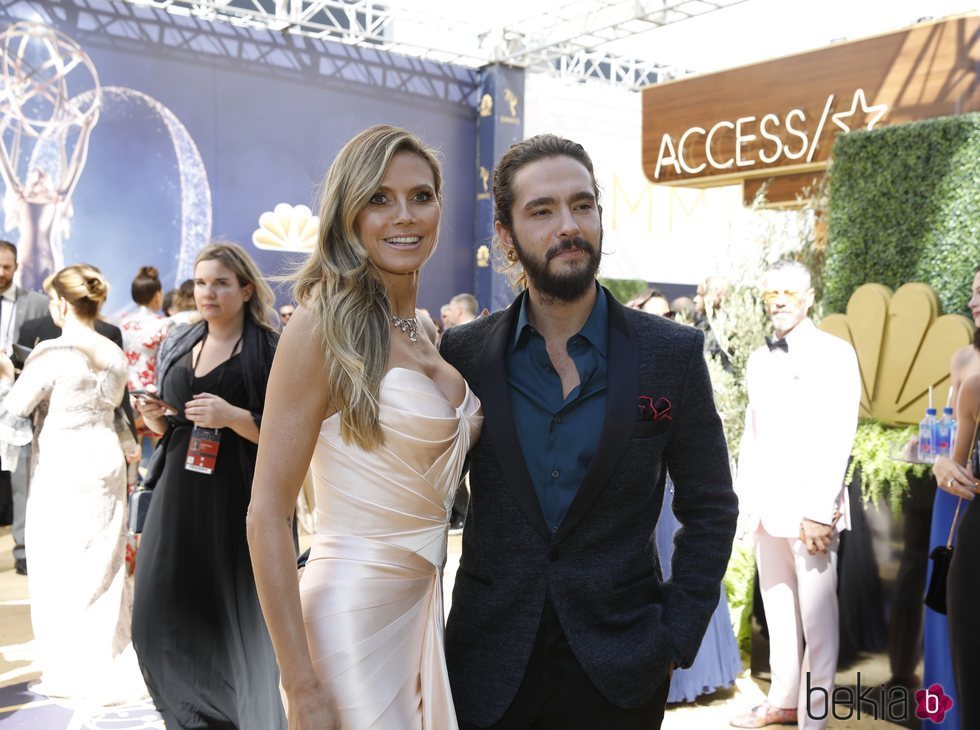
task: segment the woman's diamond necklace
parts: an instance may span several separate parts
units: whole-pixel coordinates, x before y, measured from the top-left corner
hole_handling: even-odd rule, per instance
[[[418,341],[419,329],[417,316],[409,318],[401,318],[395,315],[390,315],[391,322],[404,333],[408,334],[410,341],[415,344]]]

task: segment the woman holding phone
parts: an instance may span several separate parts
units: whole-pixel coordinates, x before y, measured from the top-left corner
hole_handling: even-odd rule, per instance
[[[245,521],[268,374],[278,338],[273,294],[248,254],[235,243],[217,243],[199,252],[194,268],[195,300],[203,318],[199,323],[172,332],[158,354],[158,395],[136,398],[146,424],[162,437],[149,467],[146,482],[154,491],[142,536],[136,575],[133,639],[147,686],[168,728],[226,728],[272,730],[285,727],[275,657],[258,602],[245,535]]]

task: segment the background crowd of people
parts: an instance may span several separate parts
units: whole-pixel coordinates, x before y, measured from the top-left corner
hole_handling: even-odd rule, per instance
[[[435,317],[417,306],[421,269],[436,247],[442,202],[440,163],[420,138],[382,125],[349,141],[325,179],[320,246],[293,279],[295,300],[280,304],[248,252],[232,242],[213,243],[197,254],[193,278],[165,293],[155,267],[141,266],[130,284],[134,307],[115,327],[99,316],[110,286],[98,268],[80,263],[59,270],[36,293],[16,287],[17,246],[0,240],[0,453],[13,530],[16,573],[27,575],[41,678],[36,693],[115,704],[150,696],[169,727],[252,728],[413,727],[477,727],[555,712],[540,685],[560,670],[591,717],[632,705],[630,719],[659,724],[665,702],[684,702],[733,683],[742,665],[720,579],[736,524],[731,471],[704,361],[731,365],[710,324],[724,306],[727,283],[708,278],[691,299],[648,288],[621,305],[596,280],[602,239],[591,162],[581,146],[545,134],[515,147],[494,185],[500,207],[539,187],[532,205],[548,214],[530,223],[498,209],[498,234],[507,260],[522,267],[526,288],[510,309],[490,315],[471,293],[456,294]],[[765,702],[732,718],[734,727],[826,727],[828,692],[811,705],[810,684],[832,690],[838,657],[837,551],[851,520],[844,480],[862,388],[854,350],[810,321],[814,292],[809,271],[797,262],[777,262],[761,278],[761,296],[774,333],[747,361],[748,406],[737,471],[738,533],[753,548],[771,645],[772,686]],[[935,543],[957,513],[961,525],[949,581],[949,623],[926,623],[927,678],[957,685],[956,722],[980,727],[977,704],[967,689],[980,673],[980,634],[971,618],[978,558],[976,426],[980,412],[980,335],[950,363],[959,430],[952,454],[936,460]],[[588,572],[621,549],[640,565],[611,589],[596,577],[589,597],[554,562]],[[630,658],[621,633],[597,633],[583,601],[605,621],[656,625],[640,638],[659,650],[656,668]],[[464,553],[444,652],[441,580],[448,534],[464,530]],[[315,493],[315,537],[302,579],[297,578],[297,504],[305,481]],[[154,495],[133,561],[128,499],[138,480]],[[601,467],[609,469],[592,523],[576,494]],[[636,422],[611,446],[602,425],[618,401]],[[507,501],[493,485],[524,479],[527,501]],[[975,325],[980,329],[980,267],[969,299]],[[506,681],[495,676],[490,656],[518,673]],[[634,380],[651,391],[637,399],[620,384]],[[627,457],[621,474],[598,445]],[[617,671],[595,658],[618,646]],[[495,684],[511,705],[476,691]],[[671,614],[648,616],[650,594]],[[493,452],[510,444],[519,469]],[[624,510],[618,489],[651,524]],[[704,396],[697,404],[681,401],[688,385]],[[483,358],[494,347],[503,365],[489,369]],[[613,346],[614,329],[641,338]],[[577,545],[565,516],[584,523]],[[521,617],[493,638],[503,615]],[[552,225],[549,238],[516,239]],[[464,475],[468,452],[475,490]]]

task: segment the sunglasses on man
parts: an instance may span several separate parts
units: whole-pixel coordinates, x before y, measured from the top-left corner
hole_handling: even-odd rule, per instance
[[[762,300],[767,305],[771,305],[780,299],[784,299],[794,305],[799,306],[806,296],[806,292],[790,290],[766,290],[762,292]]]

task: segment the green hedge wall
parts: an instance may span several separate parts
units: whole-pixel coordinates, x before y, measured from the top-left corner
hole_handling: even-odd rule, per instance
[[[825,278],[825,312],[843,312],[854,289],[867,282],[882,283],[894,289],[910,281],[930,283],[940,298],[944,312],[966,313],[975,268],[980,264],[980,114],[975,113],[840,135],[835,145],[830,176],[828,251]]]

